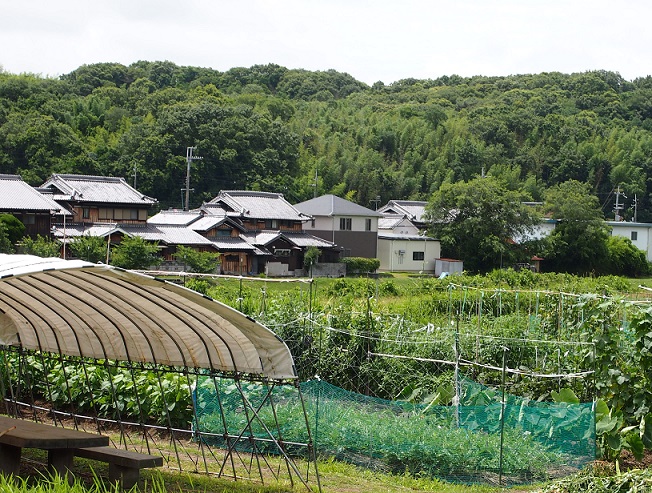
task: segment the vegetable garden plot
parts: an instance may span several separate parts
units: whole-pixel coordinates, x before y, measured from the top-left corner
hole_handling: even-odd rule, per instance
[[[337,332],[333,335],[341,343],[340,350],[329,348],[337,357],[330,358],[322,367],[321,379],[302,384],[318,452],[369,467],[400,473],[405,471],[465,482],[487,482],[495,484],[521,484],[567,474],[595,459],[595,431],[593,403],[581,404],[575,401],[572,388],[581,389],[584,395],[593,393],[592,371],[577,369],[582,351],[591,350],[591,345],[546,344],[541,341],[514,341],[458,335],[429,343],[384,340]],[[349,391],[329,385],[336,380]],[[366,354],[356,353],[352,348],[365,348]]]

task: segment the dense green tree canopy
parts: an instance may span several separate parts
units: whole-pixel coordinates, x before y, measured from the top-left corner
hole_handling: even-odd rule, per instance
[[[445,183],[468,181],[481,174],[495,176],[508,190],[522,193],[531,201],[541,201],[546,190],[570,179],[585,183],[607,214],[611,211],[617,186],[627,195],[623,217],[632,219],[636,197],[638,221],[652,221],[652,183],[645,178],[652,174],[652,83],[649,77],[626,81],[618,73],[599,71],[572,74],[550,73],[496,77],[470,77],[448,76],[428,80],[406,79],[387,85],[379,82],[370,87],[347,74],[329,70],[316,72],[290,69],[273,64],[234,68],[224,72],[198,67],[178,66],[168,61],[141,61],[128,66],[115,63],[85,65],[57,79],[0,72],[0,171],[19,174],[32,185],[39,185],[53,172],[123,176],[144,193],[157,198],[162,208],[182,206],[181,189],[185,187],[186,147],[195,145],[202,160],[191,163],[192,208],[224,189],[256,189],[284,193],[291,202],[306,200],[316,194],[335,193],[369,207],[372,200],[409,199],[426,200]]]
[[[463,259],[465,269],[472,271],[487,271],[527,259],[527,252],[519,249],[516,243],[527,236],[540,218],[522,202],[522,196],[517,192],[508,190],[495,178],[489,176],[484,178],[476,178],[467,182],[445,183],[433,195],[427,207],[427,213],[431,234],[441,242],[442,256]]]
[[[596,196],[591,194],[588,185],[575,180],[569,180],[548,189],[546,193],[544,208],[557,222],[554,230],[548,238],[548,248],[546,254],[546,269],[576,273],[584,273],[589,272],[600,273],[608,263],[609,254],[608,247],[609,231],[603,217],[599,202]]]

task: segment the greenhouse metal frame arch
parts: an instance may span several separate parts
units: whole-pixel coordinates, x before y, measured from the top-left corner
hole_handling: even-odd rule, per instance
[[[266,327],[234,309],[180,285],[116,267],[77,260],[0,254],[0,349],[3,353],[2,388],[7,414],[38,419],[53,419],[55,424],[84,428],[90,424],[100,433],[112,426],[119,429],[119,446],[165,455],[168,466],[225,476],[255,478],[264,482],[271,476],[277,479],[287,476],[292,484],[298,480],[311,490],[313,480],[321,491],[310,429],[293,359],[286,344]],[[165,400],[166,377],[175,374],[189,392],[192,410],[191,430],[178,425],[169,416],[175,405],[165,401],[162,407],[168,419],[153,425],[146,402],[152,392],[151,381],[160,385],[155,393]],[[304,440],[285,441],[278,417],[278,389],[292,388],[305,424]],[[197,415],[199,387],[210,385],[215,397],[215,422],[220,423],[219,429],[203,430]],[[116,389],[125,378],[133,381],[134,398],[127,404]],[[103,386],[108,396],[101,397],[93,384],[92,369],[105,368]],[[237,408],[230,408],[220,397],[226,386],[237,395]],[[80,381],[85,386],[86,407],[79,405]],[[305,472],[295,457],[296,451],[306,462]],[[56,407],[53,403],[64,394],[65,405]],[[242,413],[243,418],[234,421],[228,414]],[[56,385],[55,367],[64,378]],[[139,389],[139,382],[150,381],[148,389]],[[271,457],[277,457],[282,466],[273,464]],[[256,389],[255,399],[250,392],[252,384]],[[77,381],[70,383],[77,368]]]

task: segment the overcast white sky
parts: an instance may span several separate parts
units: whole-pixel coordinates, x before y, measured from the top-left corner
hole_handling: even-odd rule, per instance
[[[618,72],[627,80],[652,74],[652,1],[643,0],[414,0],[17,0],[4,2],[0,16],[0,66],[7,72],[56,76],[70,72],[84,64],[116,62],[128,65],[139,60],[156,61],[168,60],[179,65],[209,67],[220,71],[257,64],[275,63],[285,67],[346,72],[368,85],[380,80],[388,84],[404,78],[436,78],[443,75],[506,75],[557,71],[568,73],[599,69]]]

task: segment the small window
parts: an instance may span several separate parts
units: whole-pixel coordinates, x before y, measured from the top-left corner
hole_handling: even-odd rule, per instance
[[[130,209],[129,211],[131,220],[138,220],[138,209]],[[126,219],[126,216],[125,217]]]
[[[423,261],[425,257],[424,252],[422,251],[417,251],[413,252],[413,260],[416,261]]]
[[[365,231],[371,231],[371,220],[372,219],[369,218],[365,219]]]
[[[90,208],[86,207],[82,208],[82,218],[85,219],[89,219],[90,217]]]
[[[351,218],[340,218],[340,230],[346,230],[350,231],[352,228],[352,222]]]
[[[632,241],[636,241],[637,239],[637,231],[632,231],[631,234],[631,239]]]

